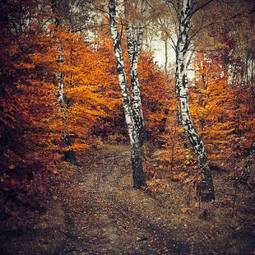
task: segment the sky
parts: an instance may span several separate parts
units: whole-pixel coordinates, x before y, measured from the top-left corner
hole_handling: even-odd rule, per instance
[[[155,38],[152,42],[151,49],[152,49],[154,53],[154,57],[155,61],[159,67],[164,67],[165,63],[164,42],[161,40]],[[171,66],[172,65],[175,63],[175,53],[170,44],[168,46],[168,62]]]

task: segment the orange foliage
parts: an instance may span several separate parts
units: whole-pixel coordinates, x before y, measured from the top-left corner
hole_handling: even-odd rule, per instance
[[[8,186],[11,182],[6,181],[12,178],[33,178],[35,172],[46,170],[56,173],[56,166],[60,159],[64,150],[82,151],[91,143],[90,135],[92,127],[100,117],[105,115],[115,104],[115,100],[109,100],[104,92],[115,79],[108,78],[108,60],[102,59],[100,52],[93,48],[93,43],[85,43],[83,37],[66,31],[62,28],[57,29],[52,25],[46,29],[39,26],[40,19],[34,22],[19,34],[14,34],[10,28],[8,21],[1,23],[1,34],[6,35],[1,37],[0,58],[1,71],[0,76],[1,83],[0,98],[0,153],[1,157],[0,168],[0,180]],[[57,90],[56,73],[64,73],[64,89],[67,105],[64,111],[60,110],[57,100]],[[63,146],[63,133],[68,133],[71,137],[73,143],[69,146]],[[65,61],[61,64],[57,63],[58,47],[63,47],[62,55]],[[24,10],[33,11],[33,6],[27,6],[24,1]]]
[[[34,62],[31,56],[39,52],[43,54],[48,51],[49,40],[33,33],[28,40],[27,36],[20,35],[16,40],[7,37],[5,42],[5,47],[1,48],[1,55],[7,57],[1,60],[1,65],[6,67],[1,74],[1,97],[0,102],[2,111],[0,119],[1,123],[1,140],[2,154],[1,167],[5,172],[9,164],[24,168],[35,164],[39,167],[52,165],[54,157],[48,147],[51,140],[56,138],[57,134],[49,130],[49,125],[55,112],[55,95],[54,90],[55,86],[51,80],[51,76],[48,72],[50,67],[48,62]],[[40,48],[43,44],[44,49]]]
[[[231,140],[235,139],[234,110],[234,96],[233,91],[228,84],[228,76],[222,67],[221,64],[217,58],[207,58],[202,54],[198,54],[196,61],[196,79],[194,87],[192,88],[191,103],[191,113],[194,117],[194,121],[206,145],[210,159],[219,159],[229,157],[232,153]]]
[[[224,69],[219,58],[212,56],[206,56],[202,54],[198,54],[196,60],[196,78],[195,85],[192,89],[191,102],[191,112],[194,117],[195,124],[198,128],[200,133],[204,139],[204,141],[208,150],[209,158],[212,160],[226,160],[226,158],[235,157],[245,149],[245,147],[249,147],[251,143],[254,139],[254,135],[252,131],[254,127],[254,121],[250,119],[251,109],[249,99],[252,100],[251,94],[248,91],[248,84],[246,88],[237,87],[228,84],[228,74]]]
[[[104,92],[112,81],[110,77],[107,74],[107,63],[97,50],[93,48],[93,44],[85,43],[83,37],[75,34],[60,31],[56,36],[64,50],[62,54],[64,61],[59,70],[64,74],[64,88],[67,104],[64,121],[65,131],[74,138],[72,149],[76,151],[84,149],[90,142],[89,141],[92,128],[101,116],[105,116],[107,111],[111,110],[115,104],[114,99],[110,100]]]

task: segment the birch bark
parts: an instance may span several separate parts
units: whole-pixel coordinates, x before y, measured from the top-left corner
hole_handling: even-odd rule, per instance
[[[201,138],[197,132],[193,124],[191,119],[189,107],[188,92],[188,81],[187,72],[190,53],[189,47],[190,49],[189,31],[192,13],[193,4],[191,0],[182,0],[182,7],[181,12],[179,16],[179,32],[176,51],[176,90],[177,96],[179,100],[179,110],[181,123],[184,128],[188,138],[192,146],[197,157],[199,166],[201,170],[201,182],[199,182],[198,187],[200,197],[201,201],[210,201],[215,198],[213,181],[209,165],[207,156],[203,142]]]
[[[136,127],[138,130],[140,138],[141,145],[143,144],[144,140],[144,120],[143,116],[141,96],[139,79],[138,76],[138,60],[141,52],[143,35],[143,28],[141,24],[139,23],[137,27],[135,27],[130,24],[128,24],[126,29],[127,41],[127,46],[129,58],[130,66],[131,87],[132,89],[132,108]]]
[[[67,119],[67,108],[66,97],[64,91],[64,72],[61,70],[64,63],[64,58],[63,54],[64,48],[62,44],[57,39],[57,47],[56,51],[57,51],[56,61],[59,67],[59,71],[56,75],[56,90],[58,106],[58,109],[61,114],[63,121],[63,125],[66,126]],[[52,0],[52,10],[54,14],[56,16],[54,19],[56,27],[56,31],[61,25],[61,21],[57,15],[58,9],[56,0]],[[69,150],[64,151],[64,159],[65,159],[71,163],[76,165],[77,161],[73,150],[67,149]],[[72,144],[71,137],[64,126],[62,136],[63,141],[66,147],[71,146]]]
[[[127,126],[131,147],[131,157],[133,173],[133,181],[134,187],[139,188],[146,186],[145,175],[143,171],[141,149],[140,132],[136,123],[136,120],[135,110],[131,101],[130,94],[128,87],[127,76],[124,68],[124,64],[123,55],[121,47],[120,35],[117,27],[116,16],[116,4],[115,0],[109,0],[109,17],[111,34],[113,43],[118,79],[121,92],[124,111],[125,119]],[[137,98],[138,96],[137,92],[136,94]]]

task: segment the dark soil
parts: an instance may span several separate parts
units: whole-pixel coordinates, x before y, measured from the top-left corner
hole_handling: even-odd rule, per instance
[[[188,190],[186,186],[179,182],[170,182],[156,193],[137,190],[132,187],[132,183],[128,147],[124,146],[108,146],[102,149],[88,153],[80,158],[81,167],[58,185],[54,195],[45,203],[46,210],[41,210],[34,212],[24,212],[15,225],[9,223],[10,219],[0,219],[1,232],[0,237],[0,254],[4,255],[15,254],[33,255],[38,254],[74,254],[160,254],[255,254],[254,189],[240,186],[236,193],[231,181],[226,173],[214,174],[217,200],[211,204],[199,206],[194,200],[191,204],[187,204]]]

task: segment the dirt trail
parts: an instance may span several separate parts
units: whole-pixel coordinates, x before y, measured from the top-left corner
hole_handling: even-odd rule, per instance
[[[174,240],[171,228],[164,227],[165,222],[161,222],[162,219],[156,214],[154,219],[149,211],[155,209],[150,205],[155,202],[151,197],[147,196],[141,191],[135,190],[130,186],[131,180],[129,161],[130,155],[126,147],[123,151],[108,151],[94,157],[95,161],[91,163],[90,171],[88,172],[83,169],[84,173],[79,178],[78,183],[75,187],[71,185],[69,190],[66,190],[65,196],[67,197],[66,214],[72,226],[70,231],[74,234],[75,240],[67,240],[67,246],[59,254],[148,254],[189,254],[189,247],[184,243]],[[134,199],[126,195],[127,192],[131,193]],[[74,204],[70,205],[71,200]]]
[[[240,240],[233,238],[231,243],[226,246],[225,240],[232,235],[230,222],[229,227],[217,225],[218,218],[211,222],[198,219],[197,213],[182,214],[180,209],[184,206],[183,196],[178,185],[171,187],[172,194],[166,192],[157,199],[153,198],[145,192],[133,189],[131,185],[130,156],[127,146],[109,146],[101,151],[95,152],[89,156],[82,157],[80,171],[76,173],[67,185],[63,185],[59,198],[53,201],[48,212],[43,216],[46,223],[37,225],[37,227],[21,233],[5,233],[1,235],[0,240],[2,242],[0,254],[24,254],[28,255],[41,254],[65,255],[96,254],[228,254],[248,254],[247,247],[243,248],[241,242],[237,250],[236,245]],[[173,198],[172,193],[178,194]]]

